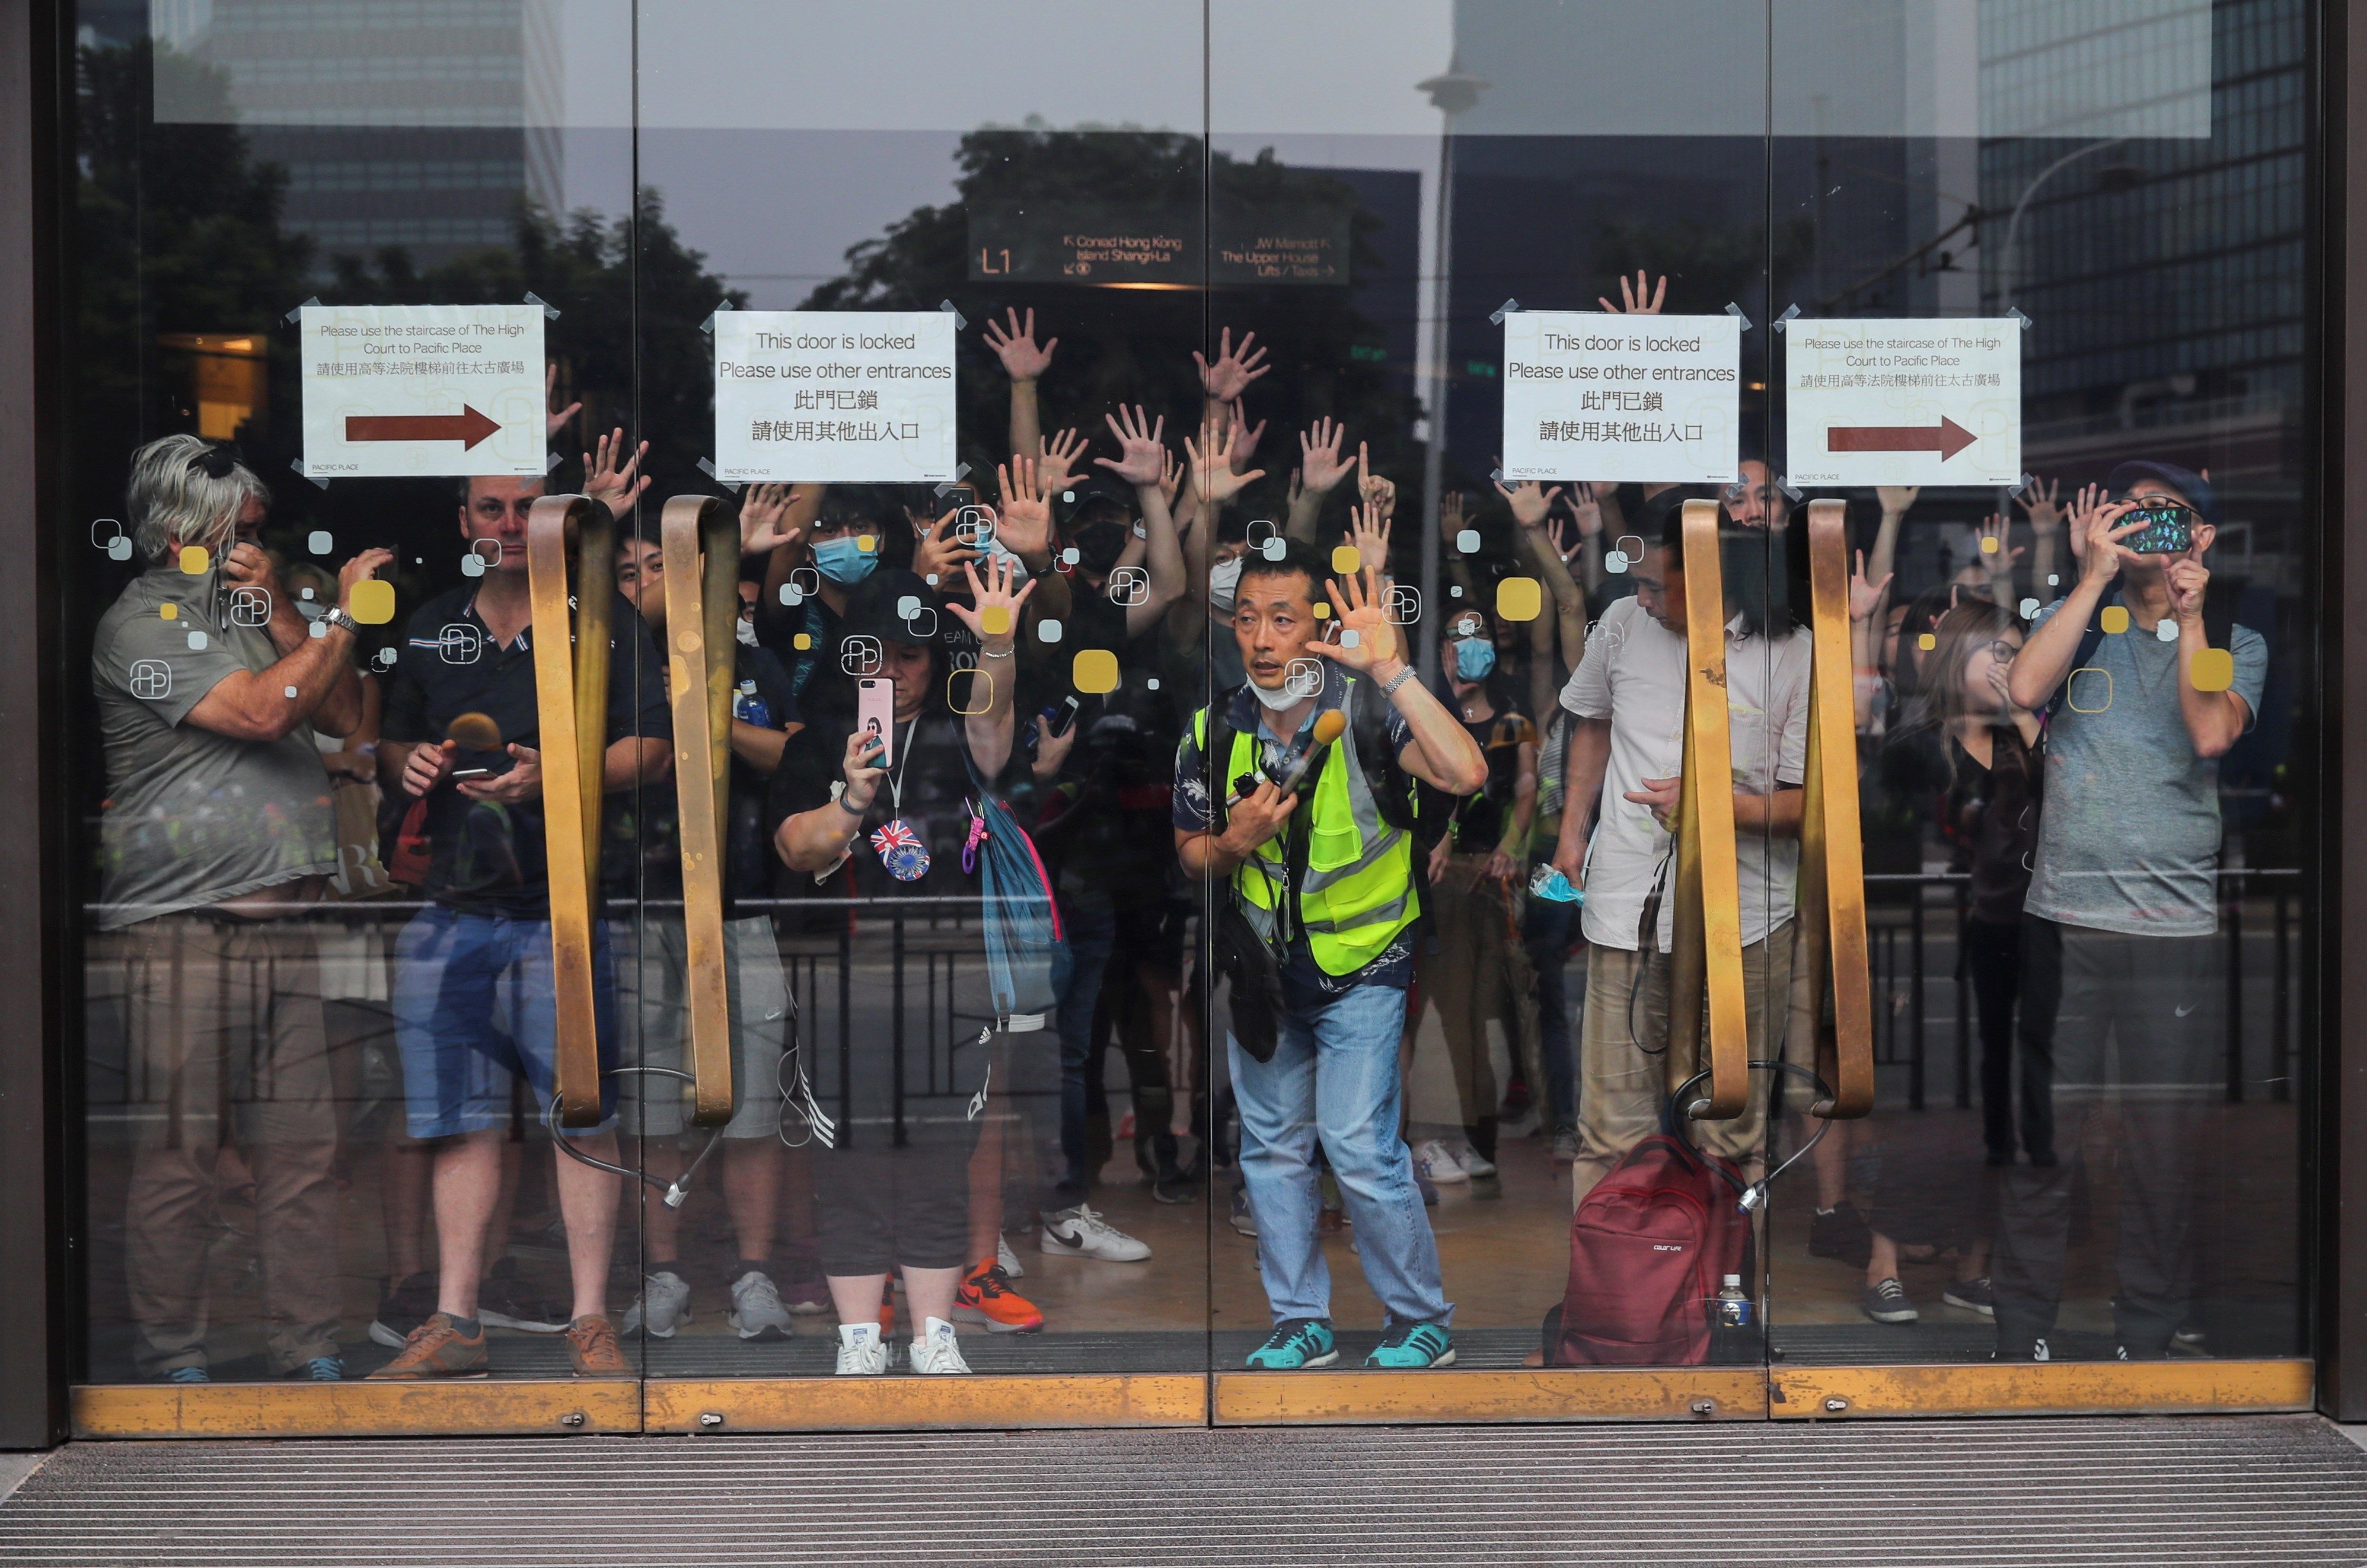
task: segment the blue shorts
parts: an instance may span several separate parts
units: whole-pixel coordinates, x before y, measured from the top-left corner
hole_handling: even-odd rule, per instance
[[[496,914],[465,914],[435,905],[406,924],[396,943],[393,1007],[407,1100],[407,1133],[415,1139],[439,1138],[510,1125],[515,1081],[523,1077],[530,1090],[531,1113],[540,1121],[555,1091],[556,1016],[550,922]],[[617,1081],[608,1074],[617,1061],[614,968],[605,922],[594,921],[593,958],[595,1010],[602,1087],[600,1128],[568,1130],[569,1135],[584,1136],[614,1126]]]

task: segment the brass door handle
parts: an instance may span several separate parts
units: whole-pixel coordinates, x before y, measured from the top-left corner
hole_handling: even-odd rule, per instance
[[[1819,499],[1808,508],[1809,566],[1814,642],[1801,840],[1796,960],[1820,994],[1829,964],[1834,1011],[1828,1030],[1818,997],[1817,1073],[1833,1091],[1831,1100],[1811,1107],[1811,1114],[1830,1118],[1863,1118],[1874,1102],[1870,976],[1849,604],[1849,554],[1842,501]]]
[[[1694,1050],[1672,1048],[1699,1041],[1706,1019],[1708,1089],[1683,1109],[1695,1120],[1730,1120],[1744,1111],[1749,1090],[1747,1003],[1742,975],[1738,863],[1727,685],[1726,622],[1716,503],[1689,500],[1682,510],[1682,549],[1688,664],[1677,846],[1668,1066],[1671,1091],[1694,1074]]]
[[[528,576],[541,760],[557,1032],[554,1075],[562,1126],[593,1127],[601,1120],[601,1081],[594,989],[593,948],[598,882],[612,606],[615,599],[616,523],[606,503],[579,495],[539,497],[530,508],[527,525]],[[575,561],[574,612],[570,614],[570,555]]]
[[[688,1034],[695,1100],[694,1122],[718,1125],[730,1120],[734,1103],[722,898],[729,820],[730,746],[738,611],[739,536],[738,524],[713,497],[681,496],[665,502],[661,522],[679,844],[687,965]]]

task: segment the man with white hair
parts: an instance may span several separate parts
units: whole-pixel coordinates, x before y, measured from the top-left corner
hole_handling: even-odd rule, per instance
[[[352,592],[392,558],[388,550],[364,550],[339,571],[337,604],[315,623],[304,618],[255,540],[269,492],[232,449],[182,434],[148,444],[132,457],[127,514],[146,568],[99,620],[92,660],[108,784],[102,821],[102,930],[124,970],[122,1006],[138,1140],[127,1199],[127,1280],[139,1370],[179,1383],[209,1381],[207,1272],[220,1150],[235,1140],[253,1173],[266,1357],[275,1374],[339,1380],[340,1283],[335,1268],[334,1105],[311,931],[290,919],[317,899],[338,863],[329,784],[313,733],[349,734],[361,716]]]

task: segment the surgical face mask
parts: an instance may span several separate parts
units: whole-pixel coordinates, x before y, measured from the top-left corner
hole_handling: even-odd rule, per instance
[[[814,564],[821,575],[843,586],[851,586],[860,582],[870,575],[878,564],[877,552],[864,552],[856,537],[847,536],[818,541],[813,549]]]
[[[1283,685],[1271,690],[1258,685],[1253,682],[1250,683],[1250,689],[1261,704],[1269,710],[1281,711],[1306,700],[1308,694],[1294,691],[1290,681],[1286,678]]]
[[[735,635],[737,642],[742,646],[753,648],[759,646],[755,626],[753,622],[745,617],[735,622]]]
[[[1209,572],[1210,597],[1212,604],[1218,610],[1229,612],[1232,609],[1245,562],[1240,557],[1214,564]]]
[[[1495,668],[1497,660],[1496,650],[1491,641],[1477,637],[1458,639],[1454,643],[1455,673],[1458,679],[1467,682],[1478,682],[1486,678]]]

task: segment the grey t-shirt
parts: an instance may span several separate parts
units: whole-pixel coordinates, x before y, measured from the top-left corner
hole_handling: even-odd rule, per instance
[[[212,687],[235,671],[261,671],[278,657],[265,630],[231,624],[227,596],[218,605],[219,574],[187,575],[172,563],[145,571],[102,616],[96,633],[92,671],[107,766],[108,794],[101,829],[102,930],[337,870],[334,826],[328,777],[309,725],[275,742],[241,741],[187,724],[187,714]]]
[[[2216,931],[2216,873],[2222,837],[2215,761],[2198,756],[2180,713],[2177,646],[2132,622],[2126,632],[2102,635],[2085,667],[2104,674],[2073,672],[2071,691],[2048,721],[2044,805],[2027,912],[2059,923],[2129,934],[2171,936],[2208,935]],[[2237,625],[2230,633],[2235,693],[2257,718],[2267,663],[2267,643],[2259,633]],[[2042,626],[2065,601],[2056,601],[2037,617]]]

